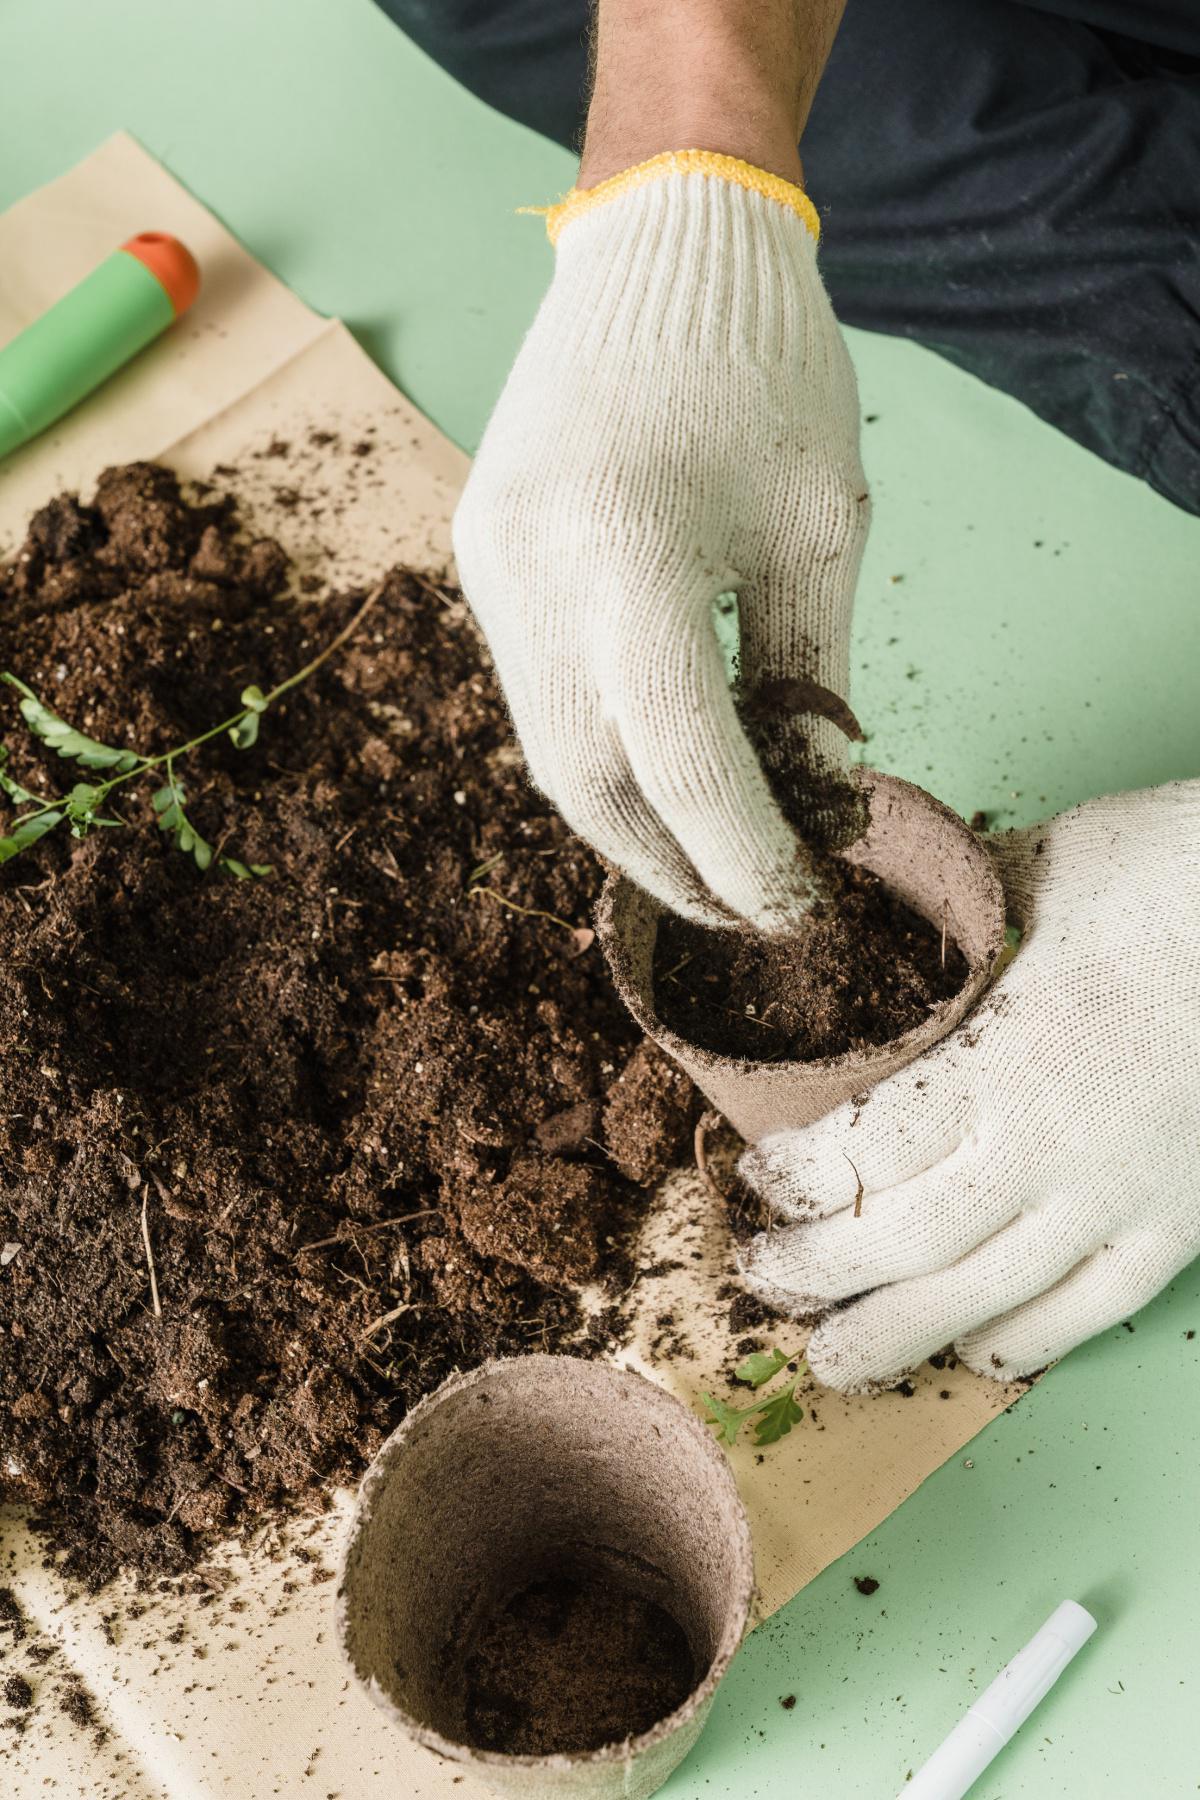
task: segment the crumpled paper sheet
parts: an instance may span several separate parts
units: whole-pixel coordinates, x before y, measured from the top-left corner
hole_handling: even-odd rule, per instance
[[[338,322],[319,318],[262,267],[129,136],[119,134],[72,171],[0,216],[0,343],[23,326],[126,237],[141,229],[173,230],[195,250],[206,280],[194,312],[67,419],[0,467],[0,553],[18,543],[28,514],[63,486],[88,490],[102,466],[137,457],[164,459],[190,477],[212,479],[215,465],[254,503],[255,525],[280,537],[301,562],[359,582],[399,558],[442,569],[450,558],[449,517],[468,462],[389,382]],[[269,1527],[251,1550],[225,1545],[213,1558],[229,1585],[206,1609],[187,1596],[138,1598],[121,1583],[94,1597],[67,1591],[13,1510],[0,1515],[0,1586],[11,1586],[32,1627],[58,1646],[50,1662],[35,1668],[15,1648],[0,1665],[30,1675],[40,1700],[23,1737],[0,1732],[0,1791],[10,1800],[42,1800],[47,1791],[97,1800],[216,1800],[220,1796],[338,1796],[340,1800],[460,1800],[474,1785],[393,1734],[343,1673],[333,1637],[331,1580],[349,1499],[338,1495],[329,1514],[284,1528],[311,1560],[277,1556],[277,1529]],[[788,1439],[760,1454],[747,1442],[732,1457],[753,1528],[762,1618],[868,1533],[1016,1395],[959,1369],[919,1375],[913,1396],[849,1401],[816,1389],[804,1400],[807,1417]],[[732,1346],[721,1288],[734,1279],[732,1248],[720,1205],[696,1171],[679,1171],[649,1203],[640,1266],[675,1265],[674,1272],[640,1280],[636,1340],[620,1357],[694,1406],[705,1387],[721,1393]],[[286,503],[289,459],[262,453],[273,441],[304,443],[306,495],[322,482],[330,500],[319,519]],[[107,1739],[68,1723],[53,1690],[72,1669],[87,1683]],[[338,433],[343,447],[322,457],[308,437],[313,429]],[[355,462],[344,445],[367,432],[376,448]]]

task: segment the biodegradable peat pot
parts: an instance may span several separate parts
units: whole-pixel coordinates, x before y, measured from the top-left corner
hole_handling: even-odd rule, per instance
[[[750,1529],[726,1460],[699,1420],[671,1396],[637,1375],[597,1362],[539,1354],[488,1363],[469,1375],[452,1377],[414,1409],[382,1449],[363,1480],[343,1557],[337,1595],[337,1626],[342,1649],[356,1678],[391,1721],[434,1753],[464,1766],[498,1795],[523,1797],[570,1796],[585,1800],[640,1800],[656,1791],[693,1745],[745,1629],[753,1584]],[[587,1752],[519,1756],[475,1747],[469,1722],[466,1665],[485,1621],[532,1582],[579,1570],[658,1604],[679,1623],[690,1647],[696,1683],[676,1710],[640,1735]]]
[[[865,770],[859,778],[870,790],[870,823],[864,836],[842,854],[877,875],[903,900],[939,927],[945,906],[950,929],[967,963],[968,975],[963,987],[907,1033],[879,1047],[817,1061],[756,1062],[714,1054],[683,1039],[659,1019],[653,985],[654,950],[663,906],[622,876],[609,877],[596,912],[598,933],[618,990],[640,1027],[684,1068],[715,1107],[751,1142],[774,1130],[803,1127],[908,1064],[955,1028],[986,987],[1004,943],[1005,914],[1002,888],[983,844],[959,817],[923,790],[896,777]]]

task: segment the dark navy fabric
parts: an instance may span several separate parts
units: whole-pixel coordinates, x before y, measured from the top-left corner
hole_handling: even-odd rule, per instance
[[[1073,438],[1190,511],[1200,512],[1200,0],[851,0],[801,146],[807,186],[823,217],[821,265],[836,310],[844,323],[914,339],[1019,400]],[[588,0],[379,0],[399,26],[453,76],[494,107],[566,146],[579,143],[586,89]]]

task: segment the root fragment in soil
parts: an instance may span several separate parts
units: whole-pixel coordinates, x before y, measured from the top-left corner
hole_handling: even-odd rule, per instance
[[[861,1217],[864,1197],[864,1185],[858,1170],[853,1161],[842,1152],[854,1175],[856,1184],[856,1190],[853,1203],[853,1217],[857,1218]]]
[[[153,1316],[157,1319],[162,1318],[162,1308],[158,1288],[157,1279],[147,1215],[148,1195],[144,1193],[141,1207],[140,1222],[141,1231],[149,1274]]]

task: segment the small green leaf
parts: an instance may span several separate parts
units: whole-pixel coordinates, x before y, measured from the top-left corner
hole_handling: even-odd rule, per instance
[[[229,856],[222,856],[219,860],[219,866],[240,881],[251,880],[269,875],[273,872],[273,865],[259,864],[247,864],[236,858]]]
[[[71,833],[73,837],[82,838],[96,821],[96,808],[102,796],[98,786],[86,783],[78,783],[72,789],[67,799],[65,809],[67,818],[71,821]]]
[[[163,831],[175,835],[178,847],[187,847],[178,844],[179,834],[187,826],[183,810],[184,792],[182,784],[170,778],[167,783],[152,794],[152,805],[157,815],[157,824]]]
[[[790,1359],[786,1353],[773,1347],[769,1354],[758,1352],[748,1355],[735,1371],[735,1378],[755,1389],[768,1383]]]
[[[802,1421],[804,1416],[803,1410],[795,1401],[795,1387],[789,1387],[778,1395],[764,1403],[759,1412],[755,1427],[755,1443],[760,1446],[769,1445],[788,1435],[794,1426]]]
[[[23,696],[18,707],[31,731],[41,739],[61,757],[76,760],[91,768],[111,768],[120,773],[128,772],[138,765],[140,758],[132,752],[105,745],[77,730],[56,714],[22,681],[6,670],[0,678]]]
[[[7,862],[55,828],[66,816],[62,811],[53,810],[39,815],[17,820],[10,833],[0,838],[0,865]]]
[[[190,854],[201,872],[207,871],[213,861],[213,849],[191,823],[182,808],[185,796],[182,782],[172,775],[168,775],[167,782],[152,794],[152,805],[156,813],[158,826],[173,837],[176,848],[185,854]]]
[[[25,788],[8,775],[3,766],[10,753],[7,746],[0,745],[0,790],[16,804],[42,804],[42,799]]]
[[[258,740],[259,717],[266,709],[268,702],[258,684],[251,684],[244,688],[240,696],[241,704],[248,709],[248,714],[231,727],[228,734],[235,747],[240,750],[248,749]]]
[[[706,1422],[718,1427],[717,1440],[730,1448],[734,1446],[746,1413],[744,1409],[734,1408],[706,1393],[701,1396],[707,1415]]]
[[[244,750],[253,746],[258,739],[259,725],[259,711],[251,711],[228,730],[228,736],[237,749]]]

